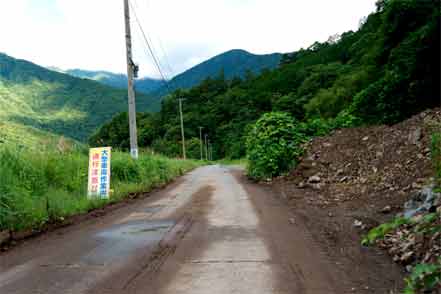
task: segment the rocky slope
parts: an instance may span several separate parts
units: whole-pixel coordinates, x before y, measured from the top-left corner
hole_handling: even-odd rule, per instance
[[[316,138],[307,144],[305,155],[297,167],[289,175],[276,179],[270,184],[308,224],[313,235],[321,240],[327,249],[330,258],[345,269],[350,264],[357,265],[349,275],[364,276],[359,288],[354,288],[355,293],[399,293],[404,286],[403,279],[415,264],[423,262],[437,262],[440,256],[441,241],[439,233],[425,235],[415,233],[415,226],[424,226],[424,217],[431,212],[440,212],[441,200],[438,192],[433,194],[427,203],[427,189],[431,190],[434,174],[431,158],[431,135],[436,131],[441,132],[441,109],[434,109],[419,114],[399,124],[391,126],[379,126],[338,130],[329,136]],[[384,251],[360,245],[362,239],[372,228],[401,216],[406,212],[411,223],[401,225],[376,242]],[[440,225],[439,213],[431,223],[432,228]],[[400,265],[392,266],[387,253]],[[420,208],[425,203],[425,208],[415,213],[415,208]]]

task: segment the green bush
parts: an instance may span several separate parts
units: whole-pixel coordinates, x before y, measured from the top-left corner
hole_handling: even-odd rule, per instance
[[[439,260],[438,264],[423,264],[425,263],[417,264],[412,270],[412,272],[409,277],[405,279],[407,285],[404,291],[404,294],[427,293],[432,293],[432,290],[436,290],[437,288],[441,287],[441,260]]]
[[[384,223],[370,230],[366,236],[362,239],[362,245],[366,246],[374,244],[377,240],[382,238],[389,232],[395,229],[404,224],[409,223],[409,220],[405,218],[397,218],[392,221],[387,223]]]
[[[311,119],[305,122],[300,123],[299,126],[300,131],[305,135],[309,137],[318,136],[323,136],[328,134],[333,128],[332,120],[328,120],[320,118],[314,118],[316,119]]]
[[[305,140],[305,136],[302,134],[299,126],[289,114],[281,112],[265,113],[254,125],[248,134],[246,143],[248,164],[248,175],[255,179],[270,178],[279,175],[287,171],[294,166],[298,158],[303,152],[301,145]]]
[[[357,117],[349,112],[349,110],[343,110],[338,114],[336,118],[333,119],[333,128],[337,129],[342,128],[346,128],[355,127],[361,125],[361,120]]]

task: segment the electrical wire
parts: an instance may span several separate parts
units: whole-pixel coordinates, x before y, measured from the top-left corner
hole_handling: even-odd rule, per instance
[[[173,77],[174,75],[174,71],[169,60],[168,54],[164,48],[163,43],[161,39],[160,35],[156,35],[156,40],[158,41],[159,47],[161,50],[163,59],[166,61],[164,62],[168,71],[169,75]],[[143,3],[145,3],[147,11],[151,11],[152,9],[151,4],[150,6],[149,0],[144,0]],[[135,6],[138,0],[132,0],[135,1]]]
[[[150,41],[145,32],[134,8],[130,0],[129,2],[131,7],[134,15],[135,16],[135,20],[142,34],[142,36],[147,46],[147,48],[154,62],[161,77],[169,91],[171,92],[168,84],[168,80],[165,75],[161,68],[159,61],[154,52]]]

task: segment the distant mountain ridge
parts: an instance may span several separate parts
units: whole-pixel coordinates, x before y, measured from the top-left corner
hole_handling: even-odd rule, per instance
[[[62,72],[80,78],[85,78],[93,80],[109,86],[121,89],[127,89],[127,76],[123,74],[114,73],[107,71],[93,71],[78,69],[71,69]],[[161,80],[147,77],[142,77],[144,78],[137,79],[135,83],[135,87],[137,91],[143,93],[147,94],[152,92],[156,90],[161,87],[165,83]]]
[[[187,70],[171,79],[166,86],[163,81],[146,77],[136,80],[136,90],[143,93],[150,94],[155,97],[161,97],[170,93],[179,88],[187,89],[197,85],[207,78],[213,78],[219,75],[222,71],[226,79],[231,79],[235,77],[244,77],[248,71],[256,75],[265,69],[272,69],[278,66],[283,55],[278,53],[258,55],[239,49],[234,49],[213,57]],[[91,79],[110,86],[123,89],[127,88],[127,79],[126,75],[113,73],[106,71],[90,71],[78,69],[62,71],[75,77]]]
[[[11,122],[45,130],[57,134],[84,141],[92,134],[94,130],[110,119],[116,114],[127,110],[127,91],[107,86],[92,80],[76,78],[70,75],[50,70],[25,60],[16,59],[0,52],[0,122]],[[137,110],[142,111],[158,111],[160,106],[159,100],[142,94],[137,94]]]
[[[265,69],[275,69],[279,64],[283,54],[279,53],[260,55],[253,54],[241,49],[233,49],[213,57],[187,70],[171,79],[168,83],[152,93],[155,96],[163,96],[179,88],[187,89],[197,85],[207,78],[213,78],[218,76],[222,71],[226,79],[231,79],[235,77],[244,77],[248,71],[256,75]]]

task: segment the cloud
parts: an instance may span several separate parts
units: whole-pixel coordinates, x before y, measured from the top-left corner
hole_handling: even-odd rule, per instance
[[[374,10],[376,0],[270,0],[188,0],[184,1],[172,0],[132,0],[133,5],[166,72],[169,63],[176,74],[204,60],[229,49],[240,48],[256,53],[291,52],[310,45],[315,41],[325,41],[330,35],[356,29],[360,19]],[[46,66],[52,65],[64,68],[102,69],[118,72],[125,72],[125,54],[123,4],[123,0],[15,0],[13,1],[1,1],[0,6],[2,13],[0,20],[0,50],[16,57],[27,59]],[[132,18],[134,42],[134,57],[141,67],[141,75],[158,76],[157,71],[148,55],[139,31]]]

